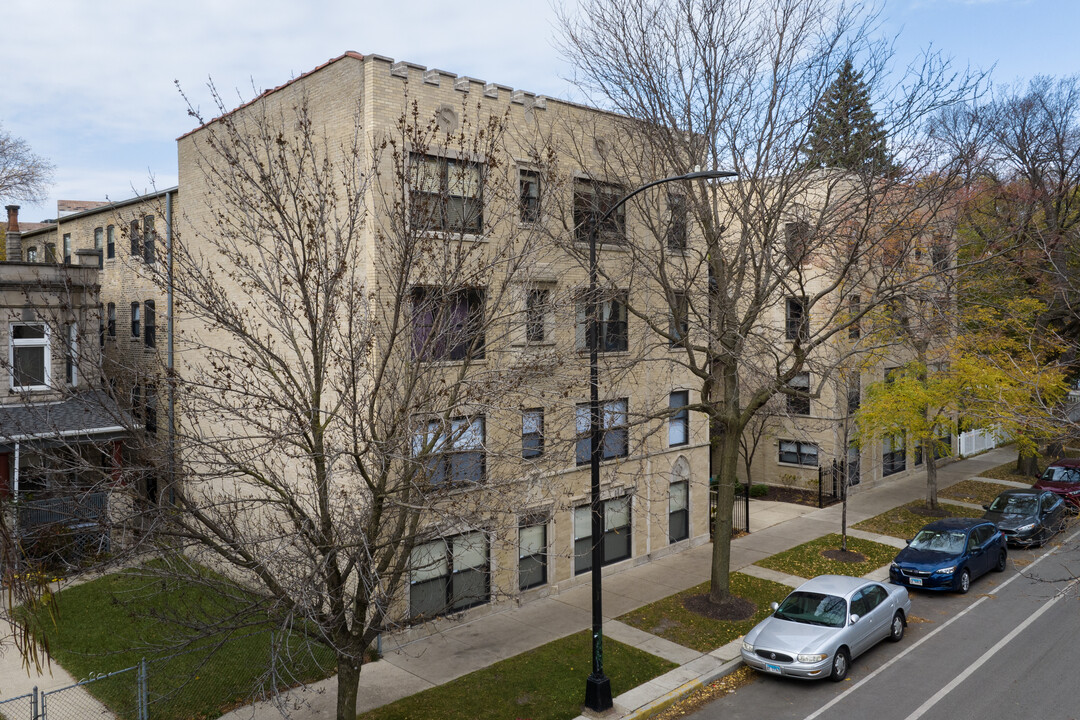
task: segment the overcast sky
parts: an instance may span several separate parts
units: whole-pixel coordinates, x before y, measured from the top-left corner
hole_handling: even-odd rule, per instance
[[[165,4],[140,0],[5,0],[0,18],[0,124],[58,167],[49,199],[41,205],[24,205],[19,217],[31,221],[55,217],[57,199],[120,200],[149,189],[176,185],[176,137],[195,127],[173,82],[177,81],[205,113],[212,107],[205,86],[210,76],[227,98],[249,98],[261,90],[280,84],[348,50],[384,55],[553,97],[574,98],[566,77],[571,73],[552,44],[554,10],[548,0],[468,0],[464,2],[361,0],[187,0]],[[1066,75],[1080,72],[1080,45],[1074,38],[1080,22],[1080,0],[885,0],[883,31],[898,35],[897,60],[904,63],[929,45],[952,56],[958,65],[994,70],[996,81],[1025,80],[1037,74]]]

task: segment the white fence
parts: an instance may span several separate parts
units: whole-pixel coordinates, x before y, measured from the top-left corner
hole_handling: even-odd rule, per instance
[[[961,433],[958,439],[959,445],[958,452],[962,458],[992,449],[1009,440],[1004,437],[995,429],[978,429]]]

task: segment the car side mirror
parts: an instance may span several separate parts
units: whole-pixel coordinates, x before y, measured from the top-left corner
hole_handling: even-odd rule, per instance
[[[780,605],[776,602],[771,602],[769,606],[772,611],[774,611],[778,610],[779,606]]]
[[[851,625],[852,625],[856,624],[859,620],[860,619],[860,615],[856,614],[852,614],[849,621]]]
[[[985,511],[989,511],[990,510],[990,506],[987,504],[983,504],[982,507]]]

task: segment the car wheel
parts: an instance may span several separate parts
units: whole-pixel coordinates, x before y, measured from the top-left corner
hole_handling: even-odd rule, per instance
[[[831,673],[829,677],[830,681],[839,682],[844,680],[848,672],[850,660],[847,650],[843,648],[839,648],[834,655]]]
[[[1006,569],[1007,565],[1007,554],[1006,550],[1002,549],[999,554],[997,563],[994,569],[997,572],[1002,572]]]
[[[889,641],[898,642],[904,637],[905,626],[904,619],[902,612],[898,611],[894,615],[890,629]]]
[[[957,591],[961,594],[965,594],[970,590],[971,580],[971,576],[969,571],[966,567],[961,574],[957,586]]]

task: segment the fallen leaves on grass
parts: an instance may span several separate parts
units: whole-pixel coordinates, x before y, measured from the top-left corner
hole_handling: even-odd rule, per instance
[[[710,702],[735,692],[738,688],[750,683],[754,680],[754,672],[750,667],[743,666],[738,669],[706,686],[658,714],[653,716],[656,720],[675,720],[699,709]]]
[[[978,504],[988,504],[1003,491],[1010,487],[999,483],[970,479],[959,482],[940,492],[938,496]]]

